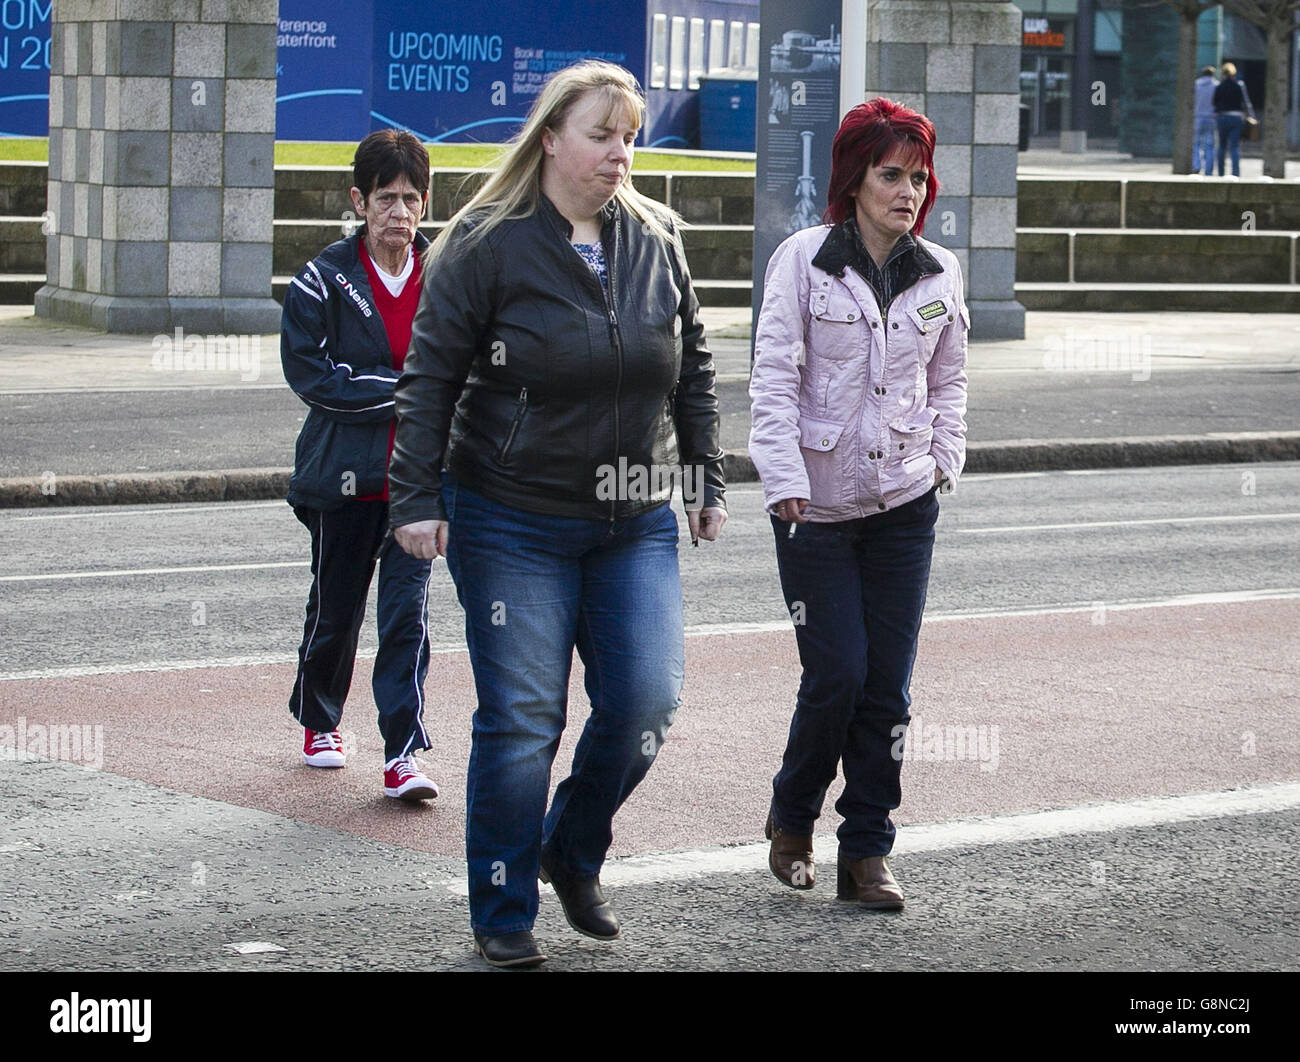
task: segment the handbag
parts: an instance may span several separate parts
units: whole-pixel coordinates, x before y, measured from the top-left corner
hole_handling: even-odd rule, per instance
[[[1260,124],[1256,118],[1252,115],[1246,115],[1243,131],[1245,140],[1249,141],[1257,141],[1260,136]]]

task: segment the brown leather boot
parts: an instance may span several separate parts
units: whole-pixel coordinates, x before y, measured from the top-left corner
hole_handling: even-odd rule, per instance
[[[850,862],[839,859],[837,870],[837,898],[858,903],[865,908],[877,910],[902,910],[904,906],[903,895],[889,868],[886,856],[878,856]]]
[[[772,841],[769,853],[769,867],[777,878],[790,887],[802,890],[810,889],[816,884],[811,835],[797,835],[786,832],[775,826],[770,810],[765,827],[765,836]]]

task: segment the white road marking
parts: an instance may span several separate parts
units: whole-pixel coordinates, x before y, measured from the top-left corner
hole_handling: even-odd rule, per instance
[[[149,509],[137,509],[102,506],[90,512],[62,513],[40,513],[33,515],[10,515],[9,519],[16,522],[46,520],[90,519],[96,518],[142,516],[155,520],[163,516],[206,511],[210,512],[213,505],[221,505],[222,512],[244,509],[269,508],[288,508],[283,500],[242,503],[209,503],[205,505],[179,507],[161,503]]]
[[[1272,588],[1266,589],[1183,595],[1160,599],[1139,599],[1124,601],[1096,601],[973,611],[928,612],[923,618],[923,625],[964,620],[1096,612],[1099,608],[1111,612],[1159,608],[1233,604],[1270,600],[1288,600],[1300,598],[1300,588]],[[792,623],[786,619],[780,621],[700,625],[686,628],[686,637],[726,635],[741,635],[792,630]]]
[[[959,535],[1033,532],[1169,525],[1288,520],[1300,520],[1300,512],[1253,514],[1213,515],[1067,523],[1011,525],[971,528],[957,527],[948,529],[946,533]],[[79,579],[128,577],[309,567],[309,561],[286,561],[220,565],[204,565],[132,569],[113,569],[0,576],[0,583],[33,582]],[[74,518],[99,514],[66,514],[63,518]],[[34,519],[38,517],[18,517],[17,519]]]
[[[1206,515],[1190,517],[1174,517],[1052,524],[1011,525],[976,528],[948,528],[947,534],[976,534],[1029,532],[1178,524],[1199,524],[1246,521],[1283,520],[1300,519],[1300,512],[1279,513],[1222,515]]]
[[[241,955],[271,952],[283,952],[288,949],[273,943],[262,941],[251,941],[247,942],[229,943],[222,946]]]
[[[1168,598],[1109,602],[1094,602],[1008,608],[999,610],[938,612],[926,615],[922,624],[1029,616],[1096,612],[1099,607],[1112,612],[1160,608],[1234,604],[1300,598],[1300,587],[1266,589],[1183,595]],[[229,657],[56,667],[0,673],[0,682],[84,677],[106,675],[272,665],[293,665],[297,663],[297,653],[264,653]],[[731,636],[791,631],[791,623],[787,620],[764,622],[700,625],[686,628],[686,637]],[[430,651],[435,655],[467,652],[463,641],[431,644]],[[357,659],[374,659],[375,649],[358,650]]]
[[[1083,805],[1063,809],[973,817],[943,822],[902,825],[898,831],[893,855],[902,856],[1001,844],[1017,844],[1058,837],[1174,824],[1181,822],[1300,809],[1300,781],[1275,785]],[[737,846],[715,847],[625,857],[608,861],[601,872],[601,884],[607,887],[622,887],[689,880],[719,874],[767,873],[767,841]],[[838,841],[834,834],[814,835],[814,852],[825,865],[832,864]],[[444,885],[451,894],[468,895],[468,879],[455,877]]]
[[[124,569],[0,576],[0,582],[32,582],[77,579],[145,576],[272,569],[301,567],[310,568],[310,561],[275,562],[139,569]]]

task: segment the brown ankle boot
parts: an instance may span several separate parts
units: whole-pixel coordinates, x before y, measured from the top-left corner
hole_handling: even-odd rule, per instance
[[[775,826],[770,810],[765,829],[765,836],[772,841],[769,853],[769,867],[777,878],[790,887],[802,890],[811,889],[815,884],[815,868],[813,856],[811,835],[797,835],[786,832]]]
[[[866,908],[877,910],[902,910],[904,906],[903,895],[889,868],[886,856],[875,856],[856,861],[845,861],[841,856],[837,869],[837,899],[855,902]]]

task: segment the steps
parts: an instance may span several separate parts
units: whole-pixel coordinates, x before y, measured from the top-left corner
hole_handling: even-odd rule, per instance
[[[1029,310],[1178,311],[1300,312],[1300,186],[1294,182],[1200,178],[1134,178],[1023,176],[1018,179],[1016,296]],[[705,306],[743,306],[751,304],[753,176],[731,173],[638,173],[634,179],[640,191],[675,208],[690,224],[682,236],[699,298]],[[296,270],[356,221],[348,192],[351,174],[349,167],[276,168],[272,294],[278,299]],[[44,279],[46,237],[41,232],[46,189],[44,164],[0,162],[0,304],[30,304]],[[429,217],[420,228],[431,238],[484,177],[475,170],[437,170],[432,174]]]
[[[1300,188],[1294,183],[1266,180],[1246,181],[1191,177],[1157,179],[1032,177],[1019,178],[1015,296],[1029,310],[1300,312],[1296,254],[1300,248]]]

